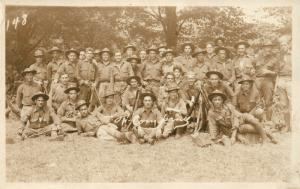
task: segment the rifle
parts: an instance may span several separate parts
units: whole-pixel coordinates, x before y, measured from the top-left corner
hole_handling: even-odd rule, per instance
[[[92,87],[92,93],[93,91],[95,95],[96,97],[96,98],[101,106],[102,106],[102,103],[100,97],[98,95],[97,91],[95,87]]]
[[[140,89],[138,89],[136,93],[136,95],[134,103],[133,109],[130,115],[127,120],[128,122],[129,120],[129,123],[126,127],[125,129],[128,130],[130,130],[132,126],[133,122],[133,118],[132,120],[133,114],[137,108],[138,104],[138,102],[140,94]]]

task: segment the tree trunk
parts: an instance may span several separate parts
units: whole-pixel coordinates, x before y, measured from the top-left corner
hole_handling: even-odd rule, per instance
[[[177,44],[177,31],[176,33],[177,26],[177,22],[176,7],[165,7],[166,19],[165,18],[166,28],[165,34],[166,42],[168,47],[171,48],[175,49]]]

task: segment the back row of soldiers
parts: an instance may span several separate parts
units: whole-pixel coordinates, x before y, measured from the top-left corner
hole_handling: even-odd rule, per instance
[[[141,142],[154,143],[155,139],[165,138],[174,133],[178,139],[186,130],[203,131],[209,131],[212,141],[218,141],[225,136],[231,137],[233,142],[238,138],[242,141],[242,133],[257,133],[263,142],[268,136],[272,142],[276,142],[269,132],[266,132],[262,123],[272,119],[272,112],[275,89],[279,92],[280,106],[286,110],[290,109],[290,95],[291,65],[289,47],[282,45],[284,51],[282,55],[274,55],[272,49],[277,46],[271,43],[266,43],[261,46],[262,50],[256,57],[248,56],[246,52],[250,45],[245,41],[240,41],[235,45],[236,56],[232,58],[230,50],[222,45],[222,39],[218,39],[218,47],[211,42],[207,43],[205,49],[197,48],[191,43],[187,42],[182,45],[182,55],[175,57],[177,53],[163,45],[158,48],[153,46],[136,54],[137,48],[132,45],[127,45],[123,51],[112,52],[107,47],[100,51],[89,48],[78,51],[71,49],[65,52],[66,60],[62,61],[61,57],[62,51],[54,46],[49,52],[54,58],[47,64],[43,62],[44,52],[39,49],[35,52],[36,62],[24,70],[25,82],[18,87],[16,98],[16,103],[20,111],[22,126],[19,131],[20,137],[37,136],[43,133],[51,132],[55,140],[66,133],[76,131],[86,136],[94,136],[132,142],[137,139]],[[285,127],[289,130],[289,110],[282,113]],[[47,101],[49,105],[41,105],[37,108],[40,101]],[[51,117],[56,126],[49,126]],[[28,133],[24,131],[26,127],[30,129]]]

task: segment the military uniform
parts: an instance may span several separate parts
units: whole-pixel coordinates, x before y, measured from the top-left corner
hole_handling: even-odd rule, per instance
[[[189,71],[192,71],[192,65],[195,65],[196,61],[197,60],[190,55],[183,55],[176,57],[174,60],[176,66],[180,66],[182,69],[183,73],[185,73]]]
[[[76,69],[77,65],[74,61],[74,63],[72,63],[69,61],[65,61],[65,62],[61,64],[57,72],[59,75],[60,73],[60,75],[65,73],[68,74],[69,78],[69,81],[72,82],[77,82],[76,73]]]
[[[62,62],[59,58],[59,57],[56,59],[53,58],[48,64],[47,67],[47,77],[49,81],[53,81],[54,79],[58,78],[57,73],[57,71]],[[55,52],[61,53],[62,51],[57,47],[53,47],[49,52],[51,55],[54,51]]]
[[[65,85],[61,83],[54,83],[51,85],[51,89],[49,95],[50,98],[49,101],[48,100],[50,106],[54,108],[55,111],[57,111],[59,107],[62,103],[64,101],[68,98],[68,95],[63,92],[67,89],[67,85]]]
[[[231,84],[233,83],[235,79],[234,76],[234,67],[232,61],[227,59],[228,60],[222,61],[218,59],[211,64],[210,63],[209,69],[210,71],[214,70],[222,73],[224,77],[223,80],[229,82]]]

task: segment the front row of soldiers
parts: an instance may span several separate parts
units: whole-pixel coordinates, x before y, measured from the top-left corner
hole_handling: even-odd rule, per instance
[[[98,106],[92,111],[89,103],[79,98],[80,90],[76,83],[67,83],[63,81],[68,74],[60,74],[62,94],[56,94],[61,100],[55,105],[50,103],[49,96],[41,91],[40,85],[33,82],[33,76],[37,71],[27,68],[22,73],[26,80],[17,90],[23,90],[22,94],[34,94],[33,96],[27,95],[22,96],[20,104],[22,104],[21,113],[21,126],[18,131],[18,137],[22,139],[36,137],[42,135],[49,135],[51,141],[63,140],[66,135],[75,132],[82,136],[97,137],[102,140],[112,140],[121,143],[148,143],[153,144],[157,141],[165,139],[174,134],[175,138],[179,138],[186,132],[209,132],[211,143],[222,143],[229,138],[232,144],[238,140],[242,142],[248,141],[245,137],[249,134],[256,135],[261,143],[269,139],[274,143],[278,143],[262,124],[264,111],[260,101],[260,96],[250,77],[245,76],[239,81],[240,89],[235,96],[231,89],[222,80],[222,73],[215,71],[206,72],[207,82],[198,81],[194,72],[187,72],[187,84],[181,86],[173,73],[166,74],[166,85],[162,86],[158,96],[142,88],[140,78],[136,76],[128,77],[127,82],[128,86],[122,96],[121,104],[116,101],[116,92],[109,88],[99,97],[95,90],[95,97],[98,101]]]

